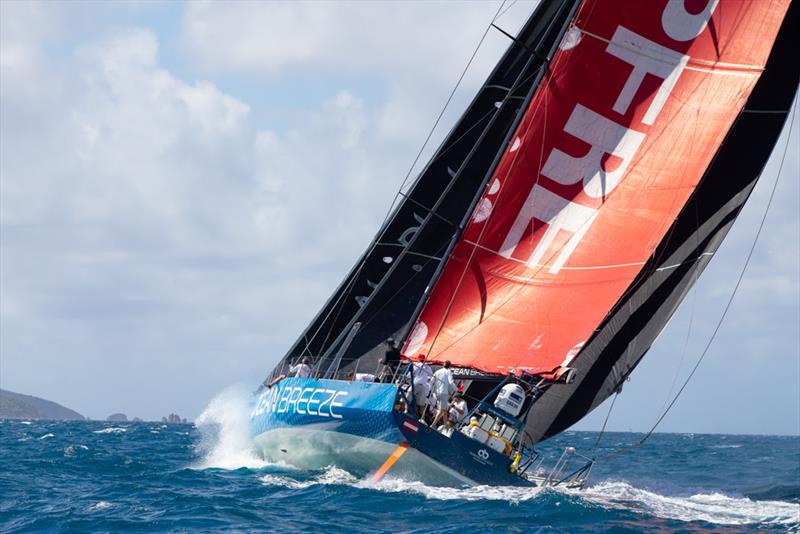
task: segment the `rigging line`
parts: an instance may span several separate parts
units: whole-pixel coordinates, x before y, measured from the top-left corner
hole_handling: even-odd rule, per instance
[[[512,0],[512,1],[500,14],[496,16],[495,20],[496,20],[502,17],[516,4],[518,0]]]
[[[432,209],[426,206],[420,202],[414,199],[403,191],[398,194],[403,197],[408,201],[416,206],[422,210],[427,214],[431,214],[441,221],[445,223],[454,228],[458,226],[457,224],[451,221]],[[378,242],[377,244],[383,244]]]
[[[423,272],[427,266],[434,262],[443,260],[434,256],[425,256],[428,258],[422,265],[423,268],[408,277],[398,289],[386,299],[386,301],[367,319],[362,322],[361,330],[363,330],[377,318],[380,316],[380,312],[402,293],[409,284],[414,281],[416,276]],[[445,249],[447,244],[445,243],[439,248],[437,252],[440,253]]]
[[[609,419],[617,398],[618,398],[621,390],[617,389],[613,398],[611,404],[607,413],[601,429],[595,442],[592,448],[593,453],[597,448],[605,431]]]
[[[668,400],[672,394],[677,383],[681,368],[688,352],[689,343],[692,331],[695,312],[696,311],[697,295],[698,290],[696,283],[700,273],[700,268],[695,268],[691,277],[690,284],[692,288],[692,299],[691,310],[685,339],[680,359],[667,394],[661,407],[661,411],[665,410]],[[699,231],[700,227],[698,206],[695,202],[695,218],[696,222],[694,235],[695,237],[695,250],[699,249],[700,245],[700,240]]]
[[[456,139],[436,153],[431,160],[432,163],[440,159],[452,148],[466,136],[469,132],[475,128],[484,120],[491,115],[493,115],[498,110],[493,106],[488,112],[477,120],[475,124],[468,129]],[[504,98],[511,99],[515,99],[520,97],[508,96],[512,94],[514,90],[524,86],[531,79],[538,75],[540,69],[546,65],[542,65],[537,69],[533,71],[524,78],[514,84],[511,88],[507,89],[507,96]]]
[[[730,297],[703,351],[683,384],[665,410],[659,417],[651,428],[640,441],[620,450],[602,457],[597,460],[605,460],[622,454],[643,445],[667,415],[689,383],[705,357],[717,335],[730,308],[743,279],[761,234],[779,183],[792,135],[792,127],[797,107],[798,98],[796,94],[791,114],[788,121],[789,131],[776,178],[754,239]]]
[[[401,196],[402,192],[422,154],[466,74],[481,47],[493,24],[500,15],[507,0],[503,0],[494,16],[484,32],[475,49],[452,90],[414,160],[388,209],[381,227],[382,230],[391,215],[396,201]],[[338,308],[338,311],[334,320],[341,314],[341,309],[339,306],[343,297],[348,293],[350,288],[357,278],[366,263],[362,262],[357,271],[348,284],[348,288],[339,297],[314,334],[306,345],[301,353],[306,352],[310,344],[320,331],[333,311]],[[324,345],[330,337],[332,326],[322,344]],[[480,117],[479,122],[485,118],[486,117]],[[474,128],[477,124],[470,128]]]
[[[409,179],[421,156],[454,96],[476,56],[491,28],[493,24],[501,12],[507,0],[503,0],[491,21],[487,26],[475,49],[463,70],[434,123],[400,186],[399,191],[402,191]],[[387,220],[392,211],[391,208],[387,214],[386,218]]]
[[[548,99],[545,94],[532,111],[533,97],[524,113],[532,113],[530,121],[525,125],[525,117],[517,127],[515,134],[521,139],[525,139],[532,128],[538,127],[536,115],[543,107],[544,111],[538,120],[542,122],[542,138],[539,144],[540,155],[539,160],[539,166],[534,185],[538,184],[542,169],[548,110]],[[435,345],[444,327],[467,272],[470,263],[477,252],[477,248],[473,247],[443,316],[427,352],[428,355],[432,354]],[[545,78],[550,74],[551,79],[558,72],[570,61],[569,57],[564,61],[560,61],[563,57],[554,52],[550,67],[544,74]],[[526,143],[521,150],[514,154],[509,168],[508,175],[515,168],[519,158],[529,150],[530,146]],[[441,352],[446,351],[473,331],[479,325],[475,325],[444,348]],[[522,285],[504,300],[497,309],[501,308],[522,289]],[[484,236],[489,226],[485,224],[475,242],[480,242]],[[528,278],[528,282],[534,279],[545,266],[541,266]],[[496,199],[497,204],[505,189],[501,187]],[[543,78],[541,83],[545,86],[552,82]],[[560,249],[551,255],[551,259],[560,253]],[[523,132],[518,134],[523,127],[525,128]],[[584,220],[584,225],[588,222]]]
[[[477,247],[473,247],[455,289],[427,352],[430,355],[443,329],[464,279],[469,265],[477,251]],[[543,117],[542,138],[539,144],[539,166],[534,185],[538,184],[542,169],[548,110],[548,100],[545,95],[542,99],[544,108]],[[560,253],[562,247],[554,251],[546,262],[537,268],[535,272],[528,277],[526,282],[514,291],[499,304],[495,311],[506,305],[515,295],[521,291],[524,285],[532,281],[547,264]],[[552,79],[561,71],[562,63],[565,70],[569,60],[559,63],[562,56],[554,56],[554,60],[548,72]],[[463,339],[478,327],[479,323],[450,343],[441,352],[448,350],[455,344]],[[514,169],[518,159],[523,153],[527,153],[529,147],[526,143],[521,151],[515,154],[509,169]],[[517,135],[522,139],[526,138],[530,130],[537,125],[534,118],[526,126],[524,132]],[[480,243],[489,225],[485,225],[482,229],[476,241]],[[505,188],[501,188],[497,198],[497,203]],[[533,117],[538,113],[540,108],[538,106],[533,111]],[[523,126],[521,122],[517,129],[518,133]],[[586,220],[582,226],[590,222]],[[495,312],[490,312],[487,316],[491,315]],[[542,81],[546,84],[550,81]],[[531,109],[530,104],[527,113]]]

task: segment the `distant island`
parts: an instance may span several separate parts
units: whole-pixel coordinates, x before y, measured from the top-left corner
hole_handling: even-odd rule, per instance
[[[79,413],[54,402],[37,397],[13,392],[6,390],[0,389],[0,419],[21,420],[90,420]],[[129,419],[125,413],[113,413],[105,419],[109,422],[144,422],[142,418],[136,417]],[[187,420],[174,413],[170,413],[169,415],[161,418],[161,423],[187,423]]]
[[[178,414],[170,413],[169,416],[161,417],[161,422],[164,423],[176,424],[181,423],[186,424],[187,422],[186,418],[181,418]]]
[[[129,420],[126,414],[122,413],[116,413],[109,415],[106,419],[106,421],[111,422],[143,422],[142,418],[135,417]],[[186,424],[187,420],[172,412],[169,416],[165,416],[161,418],[161,422],[164,423],[176,424],[181,423]]]
[[[57,403],[33,396],[16,393],[6,390],[0,389],[0,419],[46,420],[86,420],[84,416],[73,410],[67,408]]]

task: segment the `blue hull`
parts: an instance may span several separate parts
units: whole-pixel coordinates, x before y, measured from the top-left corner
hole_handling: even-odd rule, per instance
[[[396,409],[397,387],[391,384],[319,380],[308,378],[287,378],[258,395],[251,416],[251,432],[257,446],[267,460],[283,461],[302,467],[314,468],[334,464],[360,475],[367,475],[376,471],[398,446],[406,442],[410,448],[391,469],[390,476],[409,477],[429,483],[451,485],[479,484],[496,485],[533,485],[528,480],[510,472],[511,459],[458,432],[448,437]]]

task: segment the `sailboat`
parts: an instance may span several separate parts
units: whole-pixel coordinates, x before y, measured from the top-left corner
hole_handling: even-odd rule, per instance
[[[754,187],[780,135],[798,88],[798,6],[789,0],[651,0],[542,0],[516,36],[492,24],[509,39],[508,49],[412,185],[405,192],[358,261],[256,393],[250,427],[256,445],[265,458],[308,466],[331,462],[376,480],[388,473],[419,478],[429,483],[514,485],[583,484],[594,460],[572,473],[564,474],[565,456],[580,453],[569,447],[550,471],[538,467],[535,445],[564,431],[621,388],[713,256]],[[422,365],[449,367],[469,410],[448,428],[434,427],[419,409]],[[380,367],[387,339],[394,339],[403,358],[397,366]],[[352,377],[379,375],[368,383]],[[304,372],[284,378],[290,368]]]

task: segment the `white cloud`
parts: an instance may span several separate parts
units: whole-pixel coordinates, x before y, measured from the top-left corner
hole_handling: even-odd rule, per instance
[[[456,4],[441,2],[244,2],[229,4],[210,2],[193,2],[187,5],[183,21],[183,41],[189,52],[210,69],[225,71],[245,71],[274,75],[289,69],[311,68],[334,72],[342,69],[389,73],[391,77],[409,80],[434,78],[452,84],[499,6],[501,2],[472,2]],[[521,2],[501,19],[508,30],[515,31],[525,19],[519,14],[530,12],[533,2]],[[508,44],[501,39],[491,43],[495,54]]]
[[[11,90],[19,80],[3,71],[0,134],[0,221],[2,232],[2,379],[33,393],[59,387],[59,377],[101,397],[118,395],[144,403],[152,416],[158,415],[157,399],[140,399],[138,382],[168,392],[177,369],[191,367],[201,356],[208,369],[224,369],[241,380],[242,366],[265,374],[270,361],[278,357],[373,235],[408,164],[409,154],[380,146],[379,107],[366,105],[361,97],[345,89],[333,90],[318,107],[308,107],[287,130],[269,129],[269,122],[256,124],[248,104],[222,91],[211,81],[186,82],[161,66],[158,41],[152,30],[124,27],[102,31],[103,37],[79,44],[54,62],[40,42],[28,46],[42,60],[29,81],[47,88],[48,98]],[[208,372],[194,386],[218,387],[220,372]],[[207,392],[188,394],[183,407],[202,402]],[[63,400],[78,394],[71,386]]]

